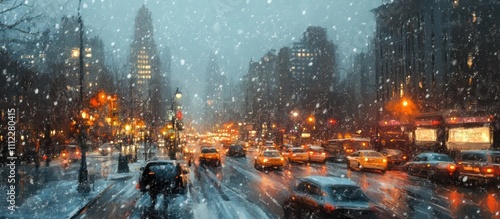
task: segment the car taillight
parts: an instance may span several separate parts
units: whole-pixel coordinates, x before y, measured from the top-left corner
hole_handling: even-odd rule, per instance
[[[263,162],[267,162],[268,161],[267,158],[263,160]]]
[[[327,154],[324,152],[320,154],[325,155]]]
[[[330,204],[326,204],[325,203],[324,208],[327,212],[331,212],[335,211],[336,207],[334,205]]]
[[[284,158],[283,157],[279,158],[283,161],[284,161]]]
[[[387,163],[387,159],[383,159],[383,163]]]
[[[139,183],[136,184],[136,189],[140,189]]]
[[[62,153],[62,156],[65,157],[67,155],[64,153]]]
[[[406,154],[405,156],[404,154],[403,159],[406,160],[407,158]]]
[[[77,154],[79,154],[78,150],[76,153]]]
[[[308,153],[312,155],[314,153],[311,151]]]
[[[483,170],[484,173],[493,173],[494,171],[493,167],[484,167]]]
[[[455,171],[456,167],[455,165],[449,165],[448,168],[449,171]]]
[[[368,160],[368,158],[364,158],[364,161],[367,162]]]

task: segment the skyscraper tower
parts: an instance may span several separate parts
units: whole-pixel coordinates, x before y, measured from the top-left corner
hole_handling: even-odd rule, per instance
[[[152,87],[151,79],[160,74],[160,62],[157,50],[157,47],[154,41],[154,30],[150,11],[143,5],[139,10],[135,20],[134,37],[131,47],[130,59],[132,75],[136,82],[136,86],[138,93],[139,101],[145,103],[150,99]]]

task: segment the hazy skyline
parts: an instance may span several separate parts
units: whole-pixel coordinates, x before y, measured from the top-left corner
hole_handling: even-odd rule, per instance
[[[171,89],[178,87],[196,103],[190,105],[202,105],[201,96],[204,92],[206,68],[211,54],[215,54],[222,73],[230,80],[237,82],[248,70],[249,62],[258,60],[271,49],[278,50],[300,40],[308,26],[320,26],[326,28],[328,36],[338,48],[338,63],[341,67],[340,74],[345,74],[345,70],[352,60],[353,55],[367,50],[367,45],[371,40],[375,30],[374,14],[370,11],[379,6],[382,1],[362,0],[317,0],[313,1],[305,0],[222,0],[198,1],[192,0],[170,1],[100,0],[81,0],[82,19],[90,35],[102,37],[104,43],[107,63],[122,69],[129,61],[130,46],[132,41],[135,18],[140,7],[144,5],[151,11],[155,30],[154,35],[162,61],[168,59],[162,54],[168,46],[172,56],[172,78],[175,83]],[[47,16],[47,25],[53,28],[57,26],[63,16],[76,16],[79,0],[56,0],[48,2],[42,1],[33,3]],[[130,72],[123,72],[124,76]]]
[[[249,0],[217,0],[198,2],[193,0],[165,2],[161,1],[109,0],[82,0],[82,16],[84,24],[91,28],[91,34],[99,36],[104,40],[106,51],[112,51],[115,63],[125,63],[128,59],[128,55],[133,34],[134,19],[139,8],[144,4],[152,12],[153,24],[155,28],[155,40],[161,53],[166,45],[170,48],[173,59],[173,76],[175,80],[188,81],[185,76],[199,76],[204,73],[210,53],[215,53],[222,71],[227,75],[237,78],[247,73],[249,60],[258,60],[270,49],[278,50],[299,40],[308,26],[320,26],[327,29],[329,38],[338,46],[340,62],[349,61],[351,55],[364,51],[375,30],[374,15],[369,11],[382,3],[369,0],[354,1],[350,0],[339,0],[335,1],[321,0],[316,1],[298,0],[293,1],[281,0],[269,0],[265,1]],[[77,14],[77,0],[71,1],[64,0],[57,3],[39,3],[46,7],[59,8],[60,15],[56,12],[51,14],[54,20],[60,20],[60,16]],[[161,57],[162,61],[167,57]]]

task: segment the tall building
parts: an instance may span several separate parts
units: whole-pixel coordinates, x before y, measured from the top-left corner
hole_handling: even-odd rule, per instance
[[[157,75],[160,75],[160,58],[157,51],[157,47],[154,40],[154,29],[151,16],[151,12],[143,5],[139,10],[135,20],[134,33],[134,37],[131,46],[130,59],[132,75],[135,80],[140,102],[145,103],[150,99],[152,90],[151,83],[152,79]]]
[[[218,63],[214,54],[209,56],[209,61],[206,70],[205,99],[204,97],[204,122],[205,126],[209,131],[213,125],[217,126],[222,124],[223,113],[224,105],[224,90],[228,89],[226,81],[226,77],[221,71],[219,67]]]
[[[499,88],[500,80],[500,65],[498,61],[498,52],[500,48],[498,27],[500,23],[500,17],[491,15],[500,14],[500,3],[496,1],[455,0],[451,1],[437,0],[396,0],[374,9],[377,24],[375,37],[376,79],[378,90],[378,99],[383,103],[402,97],[412,98],[423,110],[434,109],[459,108],[469,109],[480,108],[498,108],[498,99],[493,92]]]
[[[246,109],[247,122],[253,124],[253,128],[259,133],[260,137],[269,138],[271,133],[271,127],[277,123],[278,115],[284,113],[281,111],[277,111],[278,101],[277,101],[279,97],[276,76],[276,71],[277,55],[275,54],[275,50],[270,50],[258,61],[251,61],[249,65],[248,78],[246,86],[246,100],[249,105]]]
[[[280,87],[280,92],[283,92],[278,103],[284,103],[287,116],[293,110],[300,111],[302,116],[308,116],[312,115],[316,117],[318,121],[326,121],[334,112],[333,105],[334,87],[338,80],[338,78],[335,73],[335,47],[333,43],[327,39],[327,32],[325,28],[313,26],[309,26],[303,34],[302,39],[298,42],[294,42],[291,48],[282,48],[278,55],[277,72],[277,80]]]
[[[166,59],[165,65],[167,72],[163,72],[159,53],[154,38],[154,29],[151,16],[151,12],[143,5],[139,10],[135,20],[134,35],[130,50],[130,60],[132,80],[132,85],[136,85],[131,89],[130,100],[130,117],[135,118],[139,117],[148,124],[148,127],[153,134],[167,121],[167,102],[171,101],[172,96],[166,96],[166,94],[171,94],[172,87],[170,85],[168,80],[170,76],[170,52],[167,48],[165,51]],[[172,116],[173,112],[169,114]]]

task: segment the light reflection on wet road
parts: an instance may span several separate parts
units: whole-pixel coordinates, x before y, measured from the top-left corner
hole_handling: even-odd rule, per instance
[[[150,216],[144,215],[144,207],[147,203],[147,195],[140,195],[138,191],[132,192],[123,192],[124,198],[129,197],[128,204],[111,205],[103,210],[113,209],[119,213],[124,206],[136,207],[126,212],[127,217],[161,218],[161,214],[180,215],[184,218],[283,218],[282,204],[289,194],[290,187],[295,185],[298,178],[313,175],[347,177],[357,183],[374,202],[383,210],[383,214],[388,218],[500,218],[500,194],[498,189],[470,188],[455,185],[437,184],[425,179],[408,175],[403,172],[394,170],[388,171],[384,174],[377,172],[362,172],[347,170],[345,164],[335,163],[319,164],[315,163],[286,165],[282,170],[256,170],[253,166],[253,151],[244,158],[235,158],[222,156],[222,167],[209,167],[199,166],[197,160],[192,166],[189,175],[191,183],[189,187],[187,196],[181,200],[173,201],[169,206],[168,212],[159,211]],[[87,216],[93,216],[88,212]]]

